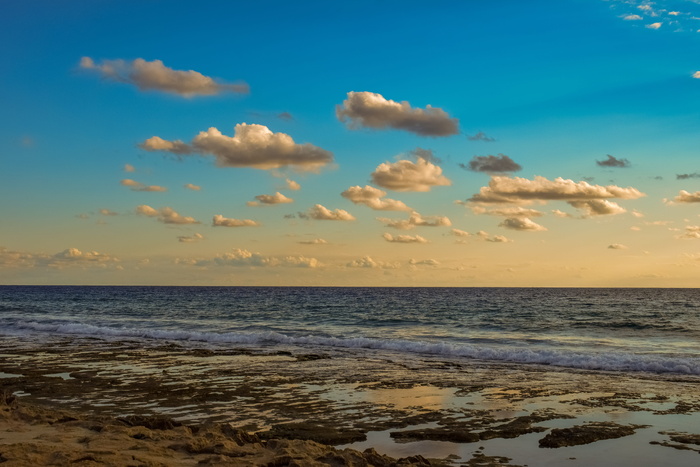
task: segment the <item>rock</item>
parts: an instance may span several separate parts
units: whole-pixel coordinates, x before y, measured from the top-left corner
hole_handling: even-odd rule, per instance
[[[636,429],[648,427],[640,425],[621,425],[611,422],[596,422],[564,429],[554,429],[539,441],[539,446],[546,448],[554,448],[589,444],[601,440],[614,439],[634,434]]]
[[[360,431],[348,429],[344,430],[322,425],[316,425],[304,422],[274,425],[269,431],[259,433],[260,438],[265,439],[271,439],[276,438],[309,440],[324,444],[333,445],[347,444],[353,442],[366,440],[366,434]]]
[[[117,418],[118,421],[123,423],[128,426],[142,426],[154,430],[167,430],[182,426],[182,423],[176,421],[168,417],[156,415],[151,416],[135,415],[122,417]]]

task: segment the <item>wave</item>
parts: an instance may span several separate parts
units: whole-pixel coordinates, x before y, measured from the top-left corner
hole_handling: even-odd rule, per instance
[[[383,350],[414,354],[423,354],[506,362],[550,365],[569,368],[594,370],[640,372],[667,374],[700,375],[700,358],[680,358],[668,356],[639,355],[630,353],[591,353],[515,347],[491,347],[449,343],[439,343],[398,339],[383,339],[359,337],[348,338],[321,336],[292,336],[277,332],[231,332],[219,333],[196,331],[104,327],[79,323],[44,323],[19,321],[9,328],[3,330],[23,333],[32,332],[104,338],[136,338],[175,341],[201,342],[219,344],[271,345],[277,344],[355,349]]]

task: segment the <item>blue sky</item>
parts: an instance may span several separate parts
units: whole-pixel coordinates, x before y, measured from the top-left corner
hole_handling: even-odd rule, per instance
[[[660,2],[573,0],[569,1],[305,2],[118,2],[114,1],[18,2],[6,6],[1,25],[0,150],[0,280],[9,283],[191,283],[300,285],[556,285],[693,286],[698,266],[697,205],[692,195],[673,202],[682,190],[697,193],[700,80],[692,77],[700,67],[696,52],[700,38],[700,5],[692,1]],[[222,159],[195,146],[193,137],[213,126],[229,137],[239,123],[255,124],[332,154],[333,161],[312,172],[300,165],[272,168],[220,167]],[[498,202],[499,207],[536,209],[538,213],[496,214],[471,198],[496,177],[534,181],[538,178],[637,189],[644,197],[604,195],[610,204],[595,213],[586,194],[569,203],[554,192]],[[457,122],[458,130],[448,135],[427,135],[393,126],[367,127],[356,114],[342,122],[335,113],[352,91],[408,104],[412,110],[436,107]],[[138,58],[149,64],[159,59],[170,72],[193,70],[224,85],[247,83],[250,93],[219,91],[214,95],[184,95],[116,80],[99,67],[115,62],[131,68]],[[432,163],[451,182],[425,191],[390,189],[372,177],[381,163],[419,162],[415,149],[432,150]],[[449,222],[396,229],[383,219],[409,219],[410,211],[380,211],[339,195],[350,187],[367,185],[386,192],[385,198],[402,201],[425,219],[449,218]],[[475,157],[508,157],[522,168],[500,172],[464,170]],[[157,210],[168,207],[200,224],[174,224],[136,210],[145,205]],[[152,136],[190,144],[187,155],[143,148]],[[354,221],[331,221],[308,218],[314,204],[351,213]],[[212,216],[254,220],[259,227],[228,228],[213,226]],[[252,207],[245,204],[280,191],[294,202]],[[386,234],[424,238],[425,242],[386,241]],[[168,191],[140,191],[122,181],[162,187]],[[599,166],[610,154],[621,166]],[[289,190],[286,179],[300,183],[301,190]],[[495,141],[468,139],[480,132]],[[81,58],[90,57],[94,67],[81,66]],[[319,238],[326,243],[311,245],[303,242]],[[185,183],[202,187],[199,191],[184,188]]]

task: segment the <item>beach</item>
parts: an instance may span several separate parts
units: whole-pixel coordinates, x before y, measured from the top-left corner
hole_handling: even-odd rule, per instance
[[[5,336],[0,341],[0,385],[4,395],[0,435],[0,455],[7,465],[185,465],[616,465],[697,465],[700,448],[700,389],[697,376],[637,374],[494,362],[385,351],[334,349],[314,353],[294,346],[238,346],[225,349],[200,344],[120,339],[69,338],[35,339]]]

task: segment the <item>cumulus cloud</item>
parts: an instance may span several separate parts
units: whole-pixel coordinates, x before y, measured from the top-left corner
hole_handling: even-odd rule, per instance
[[[129,187],[132,191],[149,192],[163,192],[167,191],[167,188],[160,186],[154,185],[148,186],[136,181],[129,179],[123,179],[120,183],[121,185]]]
[[[645,26],[646,28],[653,29],[659,29],[662,25],[662,23],[660,22],[655,22],[657,23],[652,23]]]
[[[468,237],[472,235],[470,233],[459,229],[454,228],[452,229],[451,230],[451,235],[457,236],[460,237]]]
[[[147,61],[141,58],[130,61],[120,59],[114,60],[104,60],[100,63],[96,63],[91,57],[83,57],[80,61],[80,68],[93,71],[110,80],[134,85],[142,91],[153,90],[175,94],[185,97],[191,97],[199,95],[214,95],[229,92],[244,94],[249,93],[249,86],[244,83],[229,84],[220,82],[193,70],[175,70],[165,66],[161,60]]]
[[[375,260],[369,256],[364,257],[359,259],[354,260],[346,265],[347,267],[352,268],[371,268],[392,269],[396,269],[401,266],[397,263],[392,263],[379,261]]]
[[[491,235],[484,231],[477,231],[476,236],[482,240],[489,242],[500,243],[508,243],[513,241],[504,236],[498,235]]]
[[[692,76],[696,79],[700,79],[700,71],[696,71]]]
[[[303,217],[319,220],[347,221],[351,221],[355,220],[355,217],[345,210],[339,209],[331,210],[319,204],[316,204],[305,213],[304,213]]]
[[[607,155],[607,159],[600,161],[596,160],[596,164],[599,166],[604,167],[627,168],[630,167],[630,162],[626,159],[618,159],[611,155]]]
[[[469,135],[467,136],[468,140],[473,141],[494,142],[496,141],[496,139],[488,136],[482,131],[480,131],[475,134],[470,136]]]
[[[136,170],[134,166],[130,164],[125,164],[123,170],[125,171],[123,172],[132,173],[136,171]]]
[[[300,241],[296,243],[307,245],[325,245],[329,242],[322,238],[316,238],[316,239],[305,241]]]
[[[544,215],[544,213],[538,210],[519,207],[512,207],[494,208],[488,209],[482,206],[476,205],[470,207],[475,214],[490,215],[504,217],[540,217]]]
[[[291,255],[287,256],[267,256],[244,249],[235,249],[230,252],[219,255],[211,260],[199,260],[194,263],[198,266],[206,266],[210,265],[240,267],[284,267],[315,268],[320,267],[321,263],[315,258]]]
[[[413,210],[401,201],[388,198],[383,198],[388,194],[384,191],[367,185],[365,187],[355,186],[349,188],[341,193],[340,195],[356,204],[363,204],[375,210],[388,211],[411,211]]]
[[[464,169],[479,172],[494,173],[515,172],[521,170],[521,166],[512,160],[509,156],[503,154],[499,154],[496,156],[491,155],[483,156],[474,156],[468,165],[460,163],[459,166]]]
[[[436,260],[432,259],[418,260],[411,258],[413,259],[409,259],[409,264],[412,266],[426,265],[427,266],[438,266],[440,263]]]
[[[610,249],[614,249],[618,250],[627,249],[628,247],[622,244],[616,243],[612,244],[611,244],[606,248]]]
[[[475,203],[498,204],[519,204],[537,201],[549,201],[553,200],[572,201],[583,201],[597,199],[617,198],[624,199],[635,199],[645,196],[642,192],[632,187],[624,188],[612,185],[606,186],[592,185],[585,181],[575,182],[569,179],[558,178],[549,181],[546,177],[537,176],[532,180],[518,177],[492,176],[488,186],[482,187],[478,193],[468,200]]]
[[[573,207],[582,210],[584,214],[584,217],[589,217],[603,215],[615,215],[625,213],[627,211],[616,203],[608,200],[590,200],[586,201],[570,201],[569,204]]]
[[[423,237],[418,235],[414,236],[406,235],[397,235],[395,236],[388,233],[384,233],[383,237],[387,242],[400,243],[428,243],[427,239]]]
[[[105,208],[99,209],[99,211],[100,215],[108,216],[115,216],[119,215],[118,213]]]
[[[40,267],[61,268],[75,266],[91,266],[106,267],[107,265],[120,262],[118,258],[105,254],[94,251],[82,251],[75,248],[69,248],[53,255],[41,253],[22,252],[18,251],[12,251],[4,247],[0,247],[0,267],[6,267],[29,268]]]
[[[412,212],[409,219],[400,219],[378,218],[376,219],[387,224],[385,226],[401,230],[410,230],[418,226],[427,227],[432,227],[451,226],[452,224],[448,217],[440,216],[428,216],[424,217],[420,214],[416,212]]]
[[[293,191],[297,191],[301,189],[301,185],[295,181],[290,179],[286,179],[285,181],[286,185],[286,188]]]
[[[514,217],[505,219],[498,225],[508,229],[520,231],[546,231],[546,228],[536,223],[530,219],[526,217]]]
[[[408,191],[427,192],[434,186],[447,186],[451,185],[451,181],[442,174],[442,169],[438,166],[421,158],[414,162],[407,160],[400,160],[394,163],[385,162],[379,165],[371,175],[372,182],[382,187],[396,191]]]
[[[136,213],[143,216],[156,218],[159,221],[166,224],[199,224],[199,222],[192,217],[183,216],[178,213],[169,207],[164,207],[160,209],[154,209],[153,207],[146,205],[139,205],[136,209]]]
[[[316,171],[333,160],[333,153],[307,143],[301,144],[295,143],[291,136],[284,133],[274,133],[265,125],[240,123],[235,126],[233,137],[225,135],[215,127],[201,132],[188,144],[179,140],[168,141],[156,136],[150,138],[139,144],[139,147],[148,151],[164,151],[180,155],[195,153],[214,156],[219,167],[247,167],[265,170],[290,167],[300,171]]]
[[[417,148],[408,152],[408,155],[413,157],[415,160],[422,159],[428,162],[435,164],[439,164],[443,161],[435,155],[433,150],[417,147]]]
[[[221,215],[214,215],[212,222],[212,226],[217,227],[256,227],[260,225],[259,223],[253,220],[247,219],[243,219],[227,218]]]
[[[424,109],[411,107],[407,101],[398,102],[386,99],[378,93],[366,92],[349,92],[343,104],[336,107],[336,115],[339,120],[347,123],[350,128],[354,129],[363,127],[377,129],[393,128],[408,131],[423,136],[446,136],[458,134],[458,120],[449,116],[443,109],[429,106]]]
[[[687,174],[677,174],[676,177],[679,180],[692,179],[696,178],[700,178],[700,173],[691,173]]]
[[[204,235],[197,233],[195,233],[191,236],[179,236],[177,237],[179,242],[184,243],[193,243],[198,242],[204,239]]]
[[[680,190],[678,195],[671,200],[664,199],[665,204],[688,203],[696,203],[700,202],[700,191],[698,191],[691,193],[685,190]]]
[[[644,19],[640,16],[635,14],[631,14],[624,16],[624,18],[623,19],[627,21],[633,21],[640,20]]]
[[[279,192],[277,192],[273,195],[264,195],[266,194],[255,196],[257,201],[252,201],[245,203],[249,206],[255,207],[256,206],[265,205],[288,204],[293,202],[294,200],[285,196]]]
[[[189,183],[188,183],[184,185],[184,188],[194,191],[199,191],[201,190],[201,186],[196,185]]]
[[[700,238],[700,226],[687,226],[686,225],[684,234],[681,235],[677,238],[686,239],[696,239]]]

